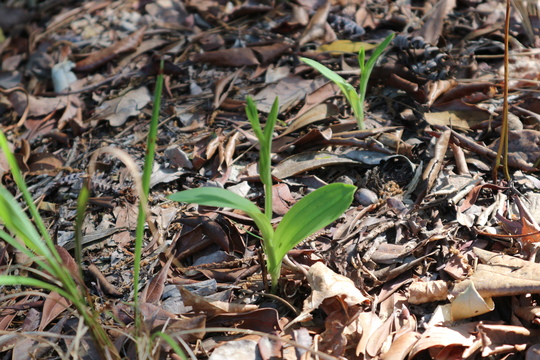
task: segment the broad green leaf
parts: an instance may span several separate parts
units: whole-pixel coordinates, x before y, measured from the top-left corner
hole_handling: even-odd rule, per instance
[[[207,206],[223,207],[232,208],[244,211],[247,214],[253,219],[263,234],[265,240],[272,238],[273,230],[270,222],[259,209],[257,206],[250,201],[230,191],[224,189],[212,187],[204,187],[200,188],[192,189],[175,193],[168,196],[169,199],[177,202],[194,203]]]
[[[276,254],[280,259],[295,246],[307,237],[328,225],[338,218],[351,204],[356,188],[356,186],[339,183],[333,183],[325,186],[307,195],[293,206],[285,215],[276,229],[274,243],[276,246]]]

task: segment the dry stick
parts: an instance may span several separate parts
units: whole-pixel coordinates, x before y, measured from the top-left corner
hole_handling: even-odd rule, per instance
[[[509,132],[508,125],[508,99],[509,93],[508,89],[509,85],[509,34],[510,12],[510,0],[506,0],[505,30],[504,43],[505,43],[504,54],[504,69],[503,104],[503,117],[500,140],[499,146],[493,169],[493,179],[494,183],[497,183],[497,177],[499,168],[501,164],[501,158],[504,176],[507,181],[511,179],[509,172],[508,157],[508,136]]]
[[[95,279],[100,285],[104,292],[109,295],[117,297],[121,297],[123,294],[116,289],[106,278],[97,267],[93,264],[90,264],[87,269],[89,272]]]
[[[420,205],[425,197],[430,191],[439,175],[444,161],[444,157],[449,144],[449,142],[451,135],[451,130],[447,129],[440,135],[435,148],[435,153],[433,157],[428,164],[425,169],[421,179],[423,188],[421,193],[418,197],[416,201],[416,205]]]
[[[454,157],[456,164],[456,166],[460,175],[470,175],[470,174],[466,160],[465,155],[462,149],[453,142],[451,142],[450,145],[451,146]]]

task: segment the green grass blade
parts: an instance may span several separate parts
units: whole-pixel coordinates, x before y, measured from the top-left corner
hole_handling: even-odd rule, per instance
[[[36,230],[33,224],[10,192],[2,186],[0,186],[0,223],[3,223],[9,231],[13,233],[17,238],[21,239],[26,247],[36,254],[49,258],[52,256],[50,250],[42,240],[41,236]]]
[[[54,273],[55,270],[45,261],[43,261],[44,257],[40,256],[36,256],[36,254],[29,250],[25,245],[14,238],[4,231],[0,230],[0,239],[2,239],[12,246],[14,248],[23,253],[30,258],[44,270],[48,271],[50,273]]]
[[[349,207],[352,202],[356,187],[354,186],[341,183],[333,183],[325,186],[307,195],[293,206],[285,215],[278,226],[275,233],[276,256],[281,259],[295,246],[307,237],[319,230],[330,224],[340,216]]]
[[[150,183],[154,160],[155,150],[157,139],[157,132],[159,121],[163,83],[163,75],[164,61],[161,60],[154,93],[152,118],[151,118],[147,140],[147,145],[145,158],[142,177],[142,193],[140,195],[135,240],[133,280],[134,278],[134,297],[135,325],[137,334],[139,333],[141,322],[140,310],[138,304],[140,270],[140,266],[142,254],[144,231],[144,227],[146,219],[146,213],[142,203],[147,203],[150,190]]]
[[[378,59],[383,52],[393,39],[396,34],[392,33],[376,48],[363,68],[361,65],[360,86],[360,95],[363,103],[367,89],[368,82],[371,75],[373,69]],[[359,63],[364,61],[362,49],[359,53]]]
[[[301,57],[300,60],[312,67],[318,71],[324,76],[335,83],[338,86],[349,102],[351,102],[351,98],[352,94],[356,94],[356,91],[353,86],[349,84],[346,80],[336,73],[325,66],[311,59]]]
[[[160,331],[157,332],[153,334],[152,335],[152,340],[153,340],[157,337],[161,338],[169,344],[173,349],[176,354],[183,360],[188,360],[188,358],[185,354],[184,352],[178,344],[172,337],[167,334]]]
[[[28,207],[30,213],[42,237],[49,248],[53,248],[54,244],[51,238],[35,204],[28,190],[25,182],[21,174],[17,161],[9,148],[7,140],[3,132],[0,132],[0,146],[8,162],[14,180],[22,194]],[[60,261],[60,257],[55,255],[57,260]],[[31,228],[34,228],[33,224]],[[40,240],[41,243],[44,242]]]
[[[369,76],[377,60],[394,38],[395,34],[393,33],[392,33],[375,49],[373,53],[370,57],[366,65],[366,69],[370,72],[367,77],[369,78]]]
[[[256,136],[259,140],[260,143],[264,137],[263,132],[260,124],[259,115],[257,110],[256,105],[252,98],[249,95],[246,99],[246,103],[247,105],[245,110],[246,114]]]
[[[10,275],[0,275],[0,285],[7,286],[16,286],[20,285],[25,286],[45,289],[56,292],[67,299],[73,300],[73,296],[61,288],[44,281],[39,280],[34,278],[20,276]]]

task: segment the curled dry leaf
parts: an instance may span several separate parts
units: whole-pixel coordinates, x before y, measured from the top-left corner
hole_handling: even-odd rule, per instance
[[[430,349],[439,350],[443,348],[447,351],[451,351],[455,354],[461,353],[471,346],[472,346],[476,338],[475,333],[477,323],[468,323],[453,327],[447,327],[433,326],[427,329],[416,343],[409,354],[409,358],[414,358],[419,352]]]
[[[486,324],[480,323],[477,328],[483,343],[484,347],[482,352],[482,356],[487,357],[497,354],[514,352],[523,350],[526,345],[537,344],[540,337],[540,329],[530,329],[520,326],[503,325],[493,324]]]
[[[327,27],[327,20],[331,4],[330,1],[326,1],[325,4],[318,9],[317,10],[312,18],[309,22],[307,27],[297,42],[300,46],[305,44],[308,42],[321,38],[325,35]]]
[[[123,96],[110,100],[104,102],[97,110],[98,112],[93,120],[104,119],[108,120],[111,126],[116,127],[123,125],[129,117],[138,115],[143,108],[152,100],[148,88],[143,87],[130,91]]]
[[[451,305],[451,310],[452,320],[455,321],[481,315],[490,312],[495,308],[495,304],[491,298],[482,298],[475,288],[474,283],[470,283],[468,287],[465,290],[452,300]]]
[[[321,262],[318,262],[310,267],[307,278],[312,290],[311,294],[304,302],[302,313],[287,326],[302,321],[308,318],[310,313],[319,307],[325,299],[336,297],[340,297],[344,303],[349,306],[360,305],[367,305],[371,301],[357,288],[352,280],[344,276],[338,274],[334,272]]]
[[[408,301],[412,304],[417,304],[428,303],[438,301],[443,301],[447,300],[448,294],[448,286],[446,282],[442,280],[435,280],[437,281],[422,282],[418,281],[411,284],[409,288],[409,297]]]
[[[463,292],[472,282],[481,297],[485,298],[501,296],[506,296],[540,292],[540,264],[530,262],[513,257],[484,250],[474,247],[473,252],[479,258],[482,263],[478,264],[473,274],[467,279],[455,284],[451,290],[451,294],[456,296]]]

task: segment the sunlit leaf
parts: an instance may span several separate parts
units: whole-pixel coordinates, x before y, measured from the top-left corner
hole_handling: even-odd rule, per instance
[[[230,191],[224,189],[211,187],[203,187],[179,192],[169,195],[168,198],[174,201],[189,203],[194,203],[207,206],[224,207],[242,210],[253,219],[263,234],[264,237],[269,236],[270,238],[273,231],[270,223],[254,203]]]
[[[323,187],[307,195],[295,204],[283,218],[277,228],[275,233],[276,255],[281,258],[296,245],[310,235],[328,225],[338,218],[350,205],[357,187],[341,183],[334,183]]]

